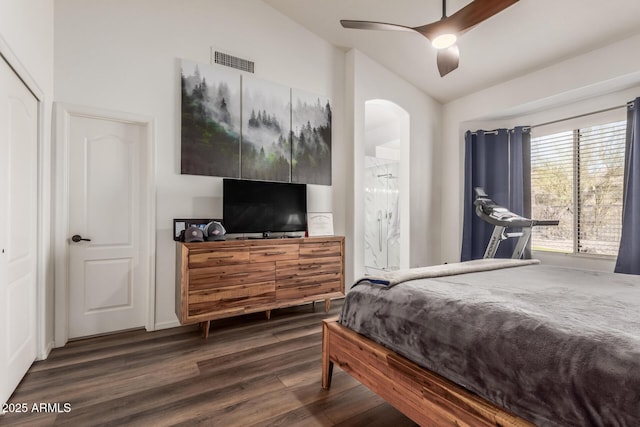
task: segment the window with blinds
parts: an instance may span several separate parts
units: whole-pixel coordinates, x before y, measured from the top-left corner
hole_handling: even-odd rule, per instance
[[[595,125],[531,138],[531,191],[532,217],[536,219],[560,219],[560,225],[556,227],[534,227],[531,240],[533,250],[542,250],[576,254],[617,255],[621,230],[626,121],[618,121],[599,125]]]

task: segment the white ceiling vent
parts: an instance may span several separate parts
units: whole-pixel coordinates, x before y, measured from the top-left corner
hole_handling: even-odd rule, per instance
[[[254,73],[254,62],[246,59],[241,58],[225,53],[216,50],[212,48],[212,55],[211,62],[222,65],[238,69],[247,72]]]

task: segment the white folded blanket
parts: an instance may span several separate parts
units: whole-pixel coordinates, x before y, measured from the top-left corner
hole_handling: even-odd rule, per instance
[[[362,283],[366,283],[382,285],[388,287],[407,281],[417,279],[439,277],[483,271],[500,269],[540,263],[538,259],[511,259],[491,258],[489,259],[481,259],[455,263],[401,270],[390,271],[374,276],[366,276],[356,281],[352,287]]]

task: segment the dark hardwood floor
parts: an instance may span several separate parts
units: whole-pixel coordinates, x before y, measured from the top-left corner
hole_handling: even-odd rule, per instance
[[[9,413],[0,416],[0,426],[46,426],[55,425],[88,426],[111,425],[161,426],[165,425],[198,426],[411,426],[415,424],[338,368],[334,369],[332,386],[329,391],[321,390],[321,319],[338,314],[341,303],[334,300],[329,314],[324,312],[324,304],[318,304],[315,312],[307,305],[272,311],[270,321],[261,313],[212,322],[211,335],[205,341],[196,327],[190,326],[153,332],[133,331],[75,341],[52,351],[48,359],[34,363],[8,403],[28,408],[26,413]]]

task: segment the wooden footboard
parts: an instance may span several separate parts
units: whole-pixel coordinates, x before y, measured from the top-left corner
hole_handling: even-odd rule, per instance
[[[405,358],[361,335],[339,324],[336,318],[323,320],[322,387],[327,390],[330,386],[334,362],[342,369],[421,426],[503,426],[534,427],[534,425],[523,419],[515,416],[453,383],[419,366]]]

